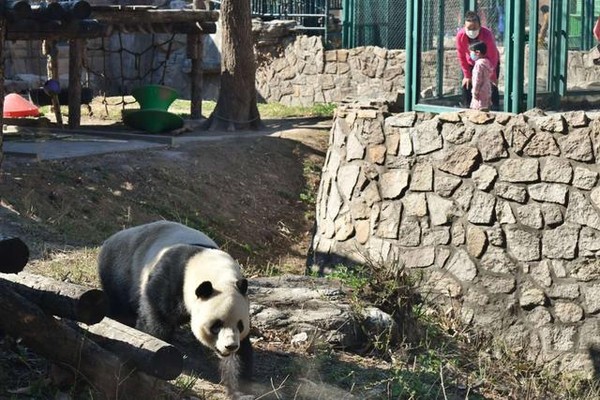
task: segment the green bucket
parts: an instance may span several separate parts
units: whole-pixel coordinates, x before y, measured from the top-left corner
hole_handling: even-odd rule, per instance
[[[179,115],[168,112],[169,111],[154,109],[130,109],[128,110],[123,110],[123,122],[127,125],[133,128],[146,131],[150,133],[157,133],[166,132],[183,127],[184,121]]]

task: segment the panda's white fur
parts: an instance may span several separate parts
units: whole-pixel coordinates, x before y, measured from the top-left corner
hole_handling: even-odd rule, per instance
[[[124,321],[135,319],[137,328],[165,340],[171,337],[176,327],[189,320],[193,334],[202,344],[211,349],[222,359],[222,370],[230,389],[234,390],[238,380],[232,377],[241,373],[243,378],[251,378],[252,350],[249,338],[249,303],[247,295],[247,283],[238,265],[229,254],[218,249],[216,243],[203,233],[175,222],[159,221],[119,231],[106,240],[101,249],[98,260],[99,273],[103,288],[109,299],[111,316]],[[231,371],[233,364],[235,371]]]

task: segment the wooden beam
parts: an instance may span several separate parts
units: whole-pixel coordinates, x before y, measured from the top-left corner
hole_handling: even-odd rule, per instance
[[[13,237],[2,237],[0,234],[0,272],[7,273],[17,273],[22,271],[28,262],[29,256],[29,251],[28,247],[21,239]],[[0,85],[0,94],[4,91],[2,83]],[[0,82],[3,82],[3,74],[0,74]],[[3,104],[4,97],[2,94],[0,100]],[[2,117],[2,110],[0,110],[0,121]],[[3,41],[0,41],[0,49],[2,46]],[[2,136],[2,132],[0,129],[0,140]],[[0,154],[1,152],[1,139],[0,141]]]
[[[202,94],[203,78],[202,63],[203,41],[203,35],[197,34],[187,34],[187,54],[192,63],[191,68],[191,91],[190,114],[191,119],[200,119],[202,116]]]
[[[47,315],[37,306],[13,291],[6,282],[0,280],[0,328],[12,336],[21,338],[24,344],[40,355],[67,367],[108,399],[140,399],[175,398],[172,387],[165,382],[149,376],[126,365],[115,355],[101,347],[88,338],[53,317]]]
[[[83,61],[85,46],[85,39],[71,39],[69,42],[69,76],[68,99],[68,104],[69,116],[68,125],[71,130],[79,127],[81,122],[81,80]]]
[[[20,295],[27,298],[30,302],[34,303],[47,313],[51,315],[92,324],[100,322],[106,315],[108,311],[108,299],[102,290],[89,288],[71,283],[58,281],[44,276],[22,272],[16,275],[0,274],[0,278],[5,280],[4,284],[9,286]]]
[[[7,27],[6,40],[61,40],[78,39],[97,38],[109,35],[109,27],[94,20],[74,20],[67,24],[63,24],[59,21],[38,21],[29,19],[10,22]]]
[[[99,324],[89,325],[80,324],[81,328],[87,331],[91,338],[102,347],[118,355],[121,360],[133,365],[138,369],[153,376],[166,380],[172,380],[179,376],[183,370],[183,354],[174,346],[157,338],[109,318],[105,318]]]
[[[146,23],[165,23],[188,22],[196,22],[200,23],[209,22],[216,22],[219,18],[219,11],[198,10],[188,9],[184,10],[166,9],[128,8],[104,7],[92,6],[92,11],[91,18],[94,18],[101,22],[105,22],[110,24],[127,23],[131,23],[131,21],[142,21]]]

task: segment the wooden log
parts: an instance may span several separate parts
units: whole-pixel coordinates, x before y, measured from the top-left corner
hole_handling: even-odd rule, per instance
[[[123,8],[113,8],[101,6],[92,6],[92,11],[91,18],[95,18],[101,22],[105,22],[110,24],[129,23],[132,21],[143,21],[146,23],[165,23],[188,22],[196,22],[200,23],[207,22],[216,22],[219,18],[219,11],[198,10],[188,9],[184,10],[168,9],[161,9],[135,8],[131,7]]]
[[[80,127],[81,117],[81,92],[82,88],[81,83],[81,78],[85,45],[85,39],[70,39],[69,44],[69,99],[68,103],[69,115],[68,125],[70,129],[74,129]]]
[[[29,258],[29,250],[26,244],[21,239],[13,237],[4,237],[0,236],[0,272],[7,273],[17,273],[23,270],[27,263]],[[1,139],[0,141],[0,152],[1,150]],[[4,96],[0,97],[3,101]],[[0,119],[2,114],[0,112]],[[1,130],[0,135],[2,135]]]
[[[75,372],[95,389],[102,393],[108,399],[140,399],[175,398],[172,387],[165,382],[149,376],[141,372],[132,369],[126,365],[115,355],[101,347],[88,338],[53,317],[46,314],[37,306],[13,291],[6,282],[0,280],[0,328],[12,336],[21,338],[23,343],[40,355],[69,368]]]
[[[107,36],[109,32],[109,27],[94,20],[75,20],[67,24],[63,24],[59,21],[38,21],[29,19],[27,20],[21,20],[9,23],[7,29],[6,36],[8,40],[41,40],[45,39],[52,40],[84,39],[89,38],[95,38]]]
[[[0,274],[0,278],[5,279],[13,290],[37,305],[48,314],[86,323],[93,324],[100,322],[106,315],[108,311],[108,299],[103,291],[65,282],[62,282],[43,276],[22,272],[17,275]]]
[[[42,54],[46,55],[47,63],[47,74],[48,80],[54,79],[59,83],[59,70],[58,57],[59,55],[57,41],[55,40],[44,40],[42,43]],[[58,97],[58,93],[48,93],[51,97],[52,109],[55,115],[57,125],[61,128],[63,128],[63,124],[62,115],[60,107],[60,103]],[[50,3],[54,5],[59,3]]]
[[[203,40],[203,35],[196,33],[196,34],[187,34],[187,54],[191,61],[191,91],[190,114],[191,119],[200,119],[202,116],[202,93],[203,79],[202,62]]]
[[[174,379],[180,375],[183,370],[183,354],[174,346],[157,338],[109,318],[105,319],[96,325],[79,325],[89,332],[91,338],[102,347],[118,356],[124,362],[130,363],[140,370],[153,376],[166,380]]]

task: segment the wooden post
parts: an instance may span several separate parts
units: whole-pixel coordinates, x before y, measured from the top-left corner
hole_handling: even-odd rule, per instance
[[[44,40],[42,43],[42,51],[47,59],[47,75],[48,79],[53,79],[60,82],[59,76],[58,55],[58,51],[57,42],[54,40]],[[54,93],[50,93],[51,101],[57,124],[61,128],[63,127],[62,114],[61,115],[60,104],[58,98],[58,94]]]
[[[29,251],[28,247],[21,239],[13,237],[4,237],[0,235],[0,272],[14,274],[22,271],[28,262],[29,256]],[[2,94],[1,99],[5,98]],[[0,79],[3,79],[1,75],[0,74]],[[4,87],[1,84],[0,87]]]
[[[24,344],[40,355],[60,364],[66,366],[94,388],[102,393],[106,399],[141,399],[174,398],[170,385],[128,367],[115,355],[106,350],[57,319],[47,315],[38,307],[13,291],[8,284],[0,280],[0,328],[12,336],[21,338]]]
[[[3,122],[4,100],[4,46],[6,30],[6,18],[4,13],[1,13],[0,16],[0,168],[4,157],[3,148]],[[5,6],[5,0],[0,0],[0,6],[3,10]]]
[[[191,119],[200,119],[202,116],[202,94],[203,78],[202,63],[203,41],[203,34],[199,33],[187,34],[187,54],[191,61],[191,104],[190,115]]]
[[[71,39],[69,42],[69,88],[68,92],[69,114],[69,128],[72,129],[80,127],[81,117],[81,75],[83,60],[83,54],[85,47],[85,39]]]

